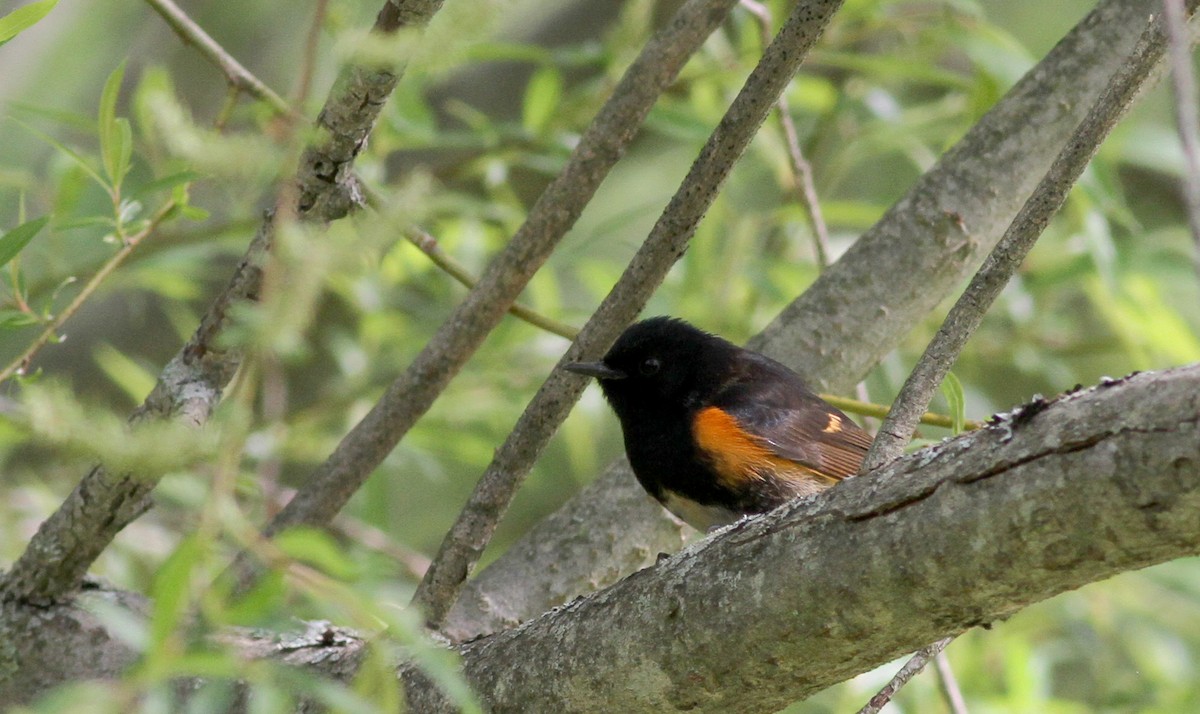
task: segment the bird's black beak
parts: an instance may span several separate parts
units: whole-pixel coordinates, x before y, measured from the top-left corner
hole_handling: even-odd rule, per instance
[[[611,380],[624,379],[628,376],[625,372],[613,368],[607,365],[603,362],[576,362],[563,365],[565,370],[603,380]]]

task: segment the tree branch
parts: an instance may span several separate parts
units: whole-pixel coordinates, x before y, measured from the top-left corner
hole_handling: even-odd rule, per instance
[[[271,106],[274,111],[283,116],[295,118],[295,113],[288,103],[242,65],[171,0],[145,0],[186,44],[192,45],[208,60],[222,71],[230,85]]]
[[[133,474],[111,474],[101,465],[93,466],[59,508],[40,527],[19,559],[0,581],[0,601],[17,601],[46,607],[75,591],[90,565],[124,527],[148,510],[150,493],[158,481]],[[193,336],[164,368],[152,392],[134,414],[132,419],[175,417],[197,426],[205,423],[242,361],[241,350],[221,348],[217,342],[230,323],[232,306],[256,300],[262,287],[264,266],[274,231],[274,221],[269,215],[262,223],[228,285],[209,308]],[[331,91],[317,122],[325,130],[319,142],[305,150],[298,171],[300,206],[284,205],[304,220],[318,222],[336,220],[361,203],[361,194],[349,170],[398,76],[396,70],[353,67],[343,85]],[[397,12],[407,19],[426,23],[441,3],[430,0],[388,0],[377,21],[378,31],[395,31]],[[291,194],[285,188],[281,202]],[[415,6],[406,11],[397,8]]]
[[[984,316],[1064,202],[1071,188],[1109,133],[1133,102],[1160,63],[1166,47],[1162,16],[1154,16],[1143,32],[1131,55],[1116,71],[1104,91],[1057,155],[1053,163],[948,315],[905,382],[892,408],[882,424],[860,469],[860,473],[869,472],[899,457],[915,431],[917,424],[963,347],[982,321]],[[1189,13],[1194,10],[1199,1],[1189,0]]]
[[[798,200],[805,210],[812,236],[816,264],[819,271],[823,271],[830,264],[830,253],[828,229],[824,219],[817,193],[811,164],[804,158],[800,145],[798,132],[791,114],[786,94],[782,93],[776,101],[777,113],[792,172],[792,183]],[[741,6],[754,16],[758,22],[764,48],[771,42],[771,10],[759,0],[740,0]]]
[[[492,711],[623,712],[770,712],[936,639],[1001,620],[1034,602],[1125,571],[1200,552],[1200,364],[1110,381],[1086,391],[1031,405],[986,428],[912,454],[870,475],[844,481],[823,494],[737,524],[658,565],[514,629],[459,646],[466,678]],[[418,672],[403,668],[409,706],[418,713],[451,711]]]
[[[930,660],[940,657],[945,647],[951,642],[953,638],[943,638],[918,650],[897,672],[888,683],[859,710],[858,714],[878,714],[909,681],[923,670]]]
[[[266,529],[268,536],[296,524],[321,525],[329,522],[437,397],[498,322],[571,225],[630,142],[658,95],[671,83],[686,60],[720,22],[735,0],[689,0],[670,25],[643,49],[580,140],[565,168],[538,198],[525,222],[502,251],[491,261],[473,289],[429,341],[404,374],[393,382],[372,409],[341,441],[329,458],[314,472]],[[245,576],[248,561],[243,557],[235,567]]]
[[[1146,16],[1156,11],[1158,0],[1103,0],[995,106],[867,233],[748,345],[800,371],[819,391],[838,392],[851,388],[962,280],[1008,225],[1064,143],[1134,45]],[[469,583],[443,630],[453,638],[463,639],[516,624],[654,562],[656,553],[678,549],[682,528],[647,498],[622,459],[556,512],[536,526]],[[947,222],[945,210],[954,210],[973,230],[969,240],[933,230]]]
[[[831,1],[799,3],[746,81],[632,261],[538,391],[480,479],[454,525],[450,529],[414,597],[432,627],[440,625],[536,459],[590,381],[561,369],[564,364],[602,354],[641,310],[683,252],[732,169],[842,2]]]

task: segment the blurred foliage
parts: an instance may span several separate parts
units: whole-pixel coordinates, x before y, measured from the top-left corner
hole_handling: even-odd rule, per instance
[[[567,343],[509,317],[351,503],[334,536],[302,531],[282,540],[274,557],[295,562],[292,577],[271,579],[240,599],[211,584],[236,550],[406,366],[464,291],[402,237],[399,225],[419,224],[476,274],[515,230],[670,2],[578,3],[474,0],[448,4],[425,36],[370,52],[411,52],[414,59],[356,167],[386,206],[320,231],[284,226],[261,305],[243,311],[230,338],[252,354],[202,440],[172,430],[134,441],[120,426],[226,279],[306,138],[245,97],[230,107],[221,74],[179,41],[147,7],[130,2],[97,11],[67,1],[0,49],[0,118],[6,129],[0,160],[0,365],[15,359],[140,230],[153,229],[0,396],[0,561],[11,560],[97,455],[168,474],[158,491],[158,508],[126,530],[95,568],[117,585],[156,596],[148,623],[107,612],[111,625],[146,656],[124,682],[70,687],[43,702],[37,711],[125,711],[139,693],[144,711],[172,710],[171,676],[201,673],[214,681],[190,710],[207,711],[228,699],[230,677],[254,682],[254,712],[286,711],[298,691],[316,695],[342,711],[394,710],[386,657],[401,647],[463,697],[445,654],[421,644],[404,609],[419,571],[523,406]],[[1155,90],[1117,130],[958,362],[945,410],[972,419],[1109,375],[1200,360],[1200,297],[1175,182],[1183,169],[1165,90]],[[787,93],[838,255],[1090,7],[1089,2],[850,0]],[[972,712],[1200,711],[1200,568],[1182,560],[1084,588],[959,639],[948,651]],[[522,300],[553,318],[581,325],[624,267],[762,50],[754,17],[739,10],[692,61]],[[773,117],[755,141],[646,313],[674,313],[740,342],[756,332],[818,275],[805,212],[796,201],[779,124]],[[349,689],[303,681],[264,662],[248,667],[200,635],[230,624],[295,628],[295,618],[324,618],[379,634],[362,676]],[[591,389],[537,465],[501,528],[492,555],[593,477],[621,448],[614,419]],[[313,3],[259,2],[232,11],[218,3],[193,3],[194,19],[281,95],[291,90]],[[341,62],[361,51],[374,8],[368,3],[332,0],[320,34],[314,86],[300,111],[313,117]],[[941,318],[934,314],[866,380],[875,401],[890,400]],[[804,713],[854,711],[895,669],[889,665],[791,708]],[[902,693],[891,711],[946,711],[929,672]],[[770,0],[777,23],[788,3]]]

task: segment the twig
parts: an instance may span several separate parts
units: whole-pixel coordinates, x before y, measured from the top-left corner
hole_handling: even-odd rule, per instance
[[[406,238],[427,256],[440,268],[461,284],[470,289],[477,285],[478,281],[461,263],[441,249],[436,238],[419,228],[412,228],[405,231]],[[531,324],[568,340],[573,340],[579,332],[577,328],[555,320],[519,303],[513,303],[508,309],[509,313]]]
[[[829,235],[817,194],[811,165],[803,156],[796,127],[791,115],[786,95],[782,93],[776,102],[778,114],[793,173],[797,197],[805,209],[812,233],[818,271],[823,271],[830,263]],[[771,16],[769,8],[756,0],[740,0],[740,4],[758,19],[764,48],[771,40]]]
[[[912,678],[923,670],[931,658],[935,658],[950,642],[953,638],[945,638],[923,648],[915,653],[911,657],[882,689],[870,699],[868,703],[859,710],[858,714],[877,714],[888,704],[898,691],[904,687]]]
[[[280,115],[292,117],[296,116],[290,105],[281,97],[245,68],[171,0],[145,0],[154,9],[185,43],[192,45],[207,59],[220,69],[230,84],[271,106]]]
[[[101,465],[96,465],[38,530],[19,559],[0,580],[0,600],[48,606],[75,591],[89,567],[121,529],[150,508],[149,496],[157,480],[130,474],[111,474]],[[206,422],[242,361],[241,351],[221,347],[218,340],[229,326],[234,305],[256,301],[263,284],[263,268],[273,236],[274,220],[270,215],[261,224],[227,287],[208,309],[195,333],[163,370],[153,391],[131,417],[133,421],[171,416],[197,426]],[[362,201],[349,169],[398,77],[397,70],[356,67],[347,81],[330,92],[318,122],[326,130],[321,144],[307,147],[298,169],[297,186],[283,189],[279,203],[291,203],[284,198],[299,194],[301,206],[281,205],[286,213],[296,212],[303,221],[330,221],[342,217]],[[379,14],[375,31],[392,32],[407,21],[424,25],[441,5],[440,0],[388,0]]]
[[[843,411],[868,417],[883,418],[888,413],[889,407],[867,401],[859,400],[828,394],[818,394],[821,398]],[[920,423],[927,425],[953,429],[954,423],[952,417],[934,412],[926,412],[920,416]],[[979,430],[983,425],[980,421],[965,420],[963,424],[963,431]]]
[[[935,655],[935,664],[944,697],[952,714],[970,714],[948,658],[943,650]]]
[[[978,326],[987,310],[1018,268],[1099,146],[1132,102],[1164,53],[1165,44],[1161,19],[1157,17],[1143,32],[1128,60],[1114,73],[1107,86],[1073,134],[955,305],[903,386],[862,465],[862,474],[898,458],[911,436],[919,417],[925,410],[962,348]],[[1189,0],[1189,7],[1193,10],[1198,0]]]
[[[315,69],[321,30],[327,14],[328,6],[328,0],[316,0],[313,16],[306,39],[293,97],[293,104],[298,107],[303,107],[309,96]]]
[[[689,0],[666,29],[642,50],[580,140],[563,170],[543,192],[518,231],[488,266],[473,289],[439,329],[402,376],[395,380],[367,415],[342,440],[333,453],[300,488],[295,497],[266,529],[268,536],[294,524],[320,525],[328,523],[430,405],[492,330],[577,217],[630,142],[658,95],[673,81],[677,72],[736,0]],[[247,562],[243,557],[237,566],[243,573]]]
[[[57,333],[64,323],[73,316],[111,274],[118,267],[128,258],[147,236],[151,234],[171,212],[177,205],[171,200],[165,203],[150,219],[144,227],[132,235],[126,237],[120,249],[102,264],[97,271],[69,304],[58,313],[24,351],[0,372],[0,383],[16,374],[22,372],[39,350],[48,342],[56,338]]]
[[[1163,0],[1172,80],[1174,90],[1176,120],[1183,151],[1185,170],[1183,185],[1185,211],[1194,243],[1193,262],[1200,276],[1200,107],[1192,61],[1191,46],[1183,0]]]
[[[730,171],[764,121],[775,99],[784,91],[805,56],[841,4],[840,0],[800,3],[768,48],[725,114],[647,238],[618,281],[534,397],[485,472],[441,546],[414,597],[432,627],[439,627],[531,466],[584,389],[587,380],[558,368],[566,363],[601,353],[639,312],[675,262],[682,256],[697,226],[721,188]]]

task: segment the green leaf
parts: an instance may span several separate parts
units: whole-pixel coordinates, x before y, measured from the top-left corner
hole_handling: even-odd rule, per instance
[[[89,161],[76,152],[50,136],[15,118],[9,117],[13,121],[75,162],[107,192],[111,191],[110,185]]]
[[[344,580],[353,578],[357,575],[355,566],[329,534],[316,529],[300,527],[290,529],[276,536],[273,542],[291,558],[310,564],[335,577]]]
[[[54,8],[58,0],[39,0],[19,8],[0,18],[0,47],[39,21]]]
[[[559,105],[563,91],[563,82],[561,74],[555,67],[547,66],[535,72],[528,83],[524,99],[522,124],[526,130],[534,134],[540,133],[546,128]]]
[[[953,372],[948,372],[941,385],[941,390],[947,401],[953,425],[952,429],[955,434],[963,433],[965,425],[965,399],[964,392],[961,382]]]
[[[193,571],[204,553],[201,541],[194,534],[185,538],[156,572],[151,590],[154,606],[150,624],[149,648],[153,654],[176,629],[188,606]]]
[[[222,615],[222,621],[226,624],[249,626],[260,625],[283,612],[285,599],[288,591],[283,572],[271,570],[264,573],[249,591],[232,602],[226,603]]]
[[[32,239],[49,221],[50,217],[46,216],[22,224],[0,237],[0,269],[9,263]]]
[[[102,92],[98,114],[98,131],[102,160],[107,174],[114,187],[118,187],[127,172],[132,150],[132,132],[127,119],[116,117],[116,107],[126,65],[122,62],[109,76]]]
[[[108,343],[100,343],[93,351],[93,358],[101,369],[126,395],[135,404],[141,402],[156,384],[156,376],[119,350]]]
[[[394,712],[403,710],[400,692],[400,686],[395,675],[395,670],[386,650],[379,642],[368,646],[367,656],[360,666],[352,684],[353,689],[363,700],[373,703],[378,712]]]
[[[0,312],[0,330],[13,330],[35,324],[39,324],[36,317],[20,310],[10,309],[2,309]]]

